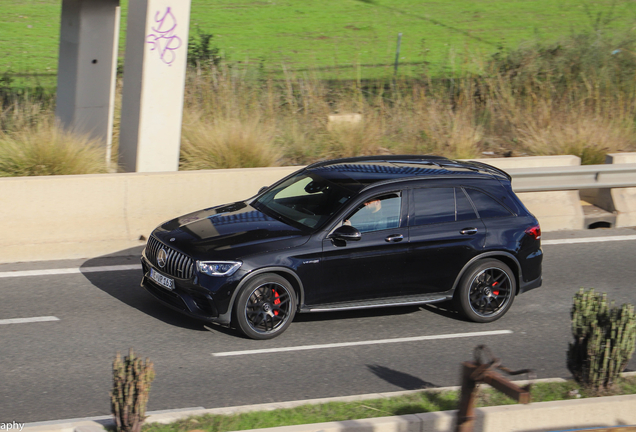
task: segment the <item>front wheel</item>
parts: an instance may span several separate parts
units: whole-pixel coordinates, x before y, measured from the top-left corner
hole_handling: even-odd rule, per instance
[[[516,281],[513,273],[507,265],[496,259],[485,259],[476,262],[470,266],[462,277],[455,296],[455,304],[463,315],[470,320],[475,322],[486,323],[494,321],[503,316],[512,305],[516,292]]]
[[[287,280],[277,274],[264,274],[256,277],[245,284],[241,290],[235,303],[234,314],[236,323],[240,331],[249,338],[262,340],[274,338],[282,333],[292,323],[296,310],[296,297],[294,289]]]

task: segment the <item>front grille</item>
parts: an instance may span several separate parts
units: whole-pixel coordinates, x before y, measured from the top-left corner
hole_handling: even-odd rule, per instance
[[[183,254],[160,242],[155,238],[151,236],[148,241],[146,248],[146,256],[152,264],[156,266],[166,273],[177,278],[185,279],[189,279],[193,277],[194,269],[194,264],[192,259],[186,255]],[[157,262],[157,255],[161,249],[165,249],[167,256],[164,267],[159,266]]]

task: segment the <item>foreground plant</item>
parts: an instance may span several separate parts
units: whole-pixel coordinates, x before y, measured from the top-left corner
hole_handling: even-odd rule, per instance
[[[596,390],[607,390],[613,387],[619,375],[625,368],[634,352],[636,340],[636,316],[633,305],[625,304],[618,308],[608,304],[606,294],[596,294],[593,289],[586,291],[581,289],[574,297],[574,301],[571,312],[572,326],[574,342],[570,343],[567,356],[567,365],[575,380],[584,386]]]
[[[146,358],[145,362],[135,356],[131,347],[128,355],[122,361],[121,356],[118,352],[113,365],[113,389],[111,393],[111,411],[115,418],[117,432],[139,432],[146,417],[146,409],[151,383],[154,379],[155,375],[153,363]]]

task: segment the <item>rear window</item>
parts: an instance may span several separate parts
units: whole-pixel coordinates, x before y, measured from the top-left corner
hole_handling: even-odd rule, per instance
[[[480,191],[473,189],[465,189],[477,210],[480,218],[484,218],[505,217],[513,215],[506,207],[490,196]]]
[[[461,188],[448,187],[444,188],[422,188],[413,190],[414,208],[414,219],[411,225],[421,225],[450,222],[476,219],[477,217],[473,207]]]

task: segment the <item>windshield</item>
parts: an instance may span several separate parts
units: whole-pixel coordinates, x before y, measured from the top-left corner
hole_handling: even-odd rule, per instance
[[[355,191],[330,181],[313,173],[304,172],[288,179],[274,188],[266,192],[255,200],[252,205],[262,211],[263,207],[289,221],[311,228],[318,228],[322,225],[351,198]]]

